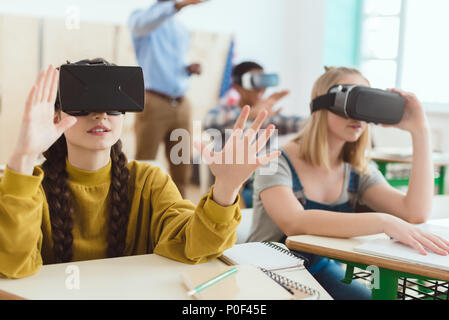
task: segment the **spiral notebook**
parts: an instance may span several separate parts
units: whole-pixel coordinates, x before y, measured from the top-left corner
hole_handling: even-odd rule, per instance
[[[291,253],[290,250],[284,248],[279,245],[272,242],[249,242],[251,243],[246,243],[234,245],[233,247],[223,252],[223,255],[219,258],[229,265],[252,265],[271,271],[281,270],[293,268],[300,268],[304,267],[304,260]]]
[[[260,268],[263,272],[280,285],[290,292],[293,296],[293,300],[315,300],[319,299],[319,291],[292,280],[286,277],[280,275],[272,271],[267,270]]]
[[[202,300],[314,300],[319,298],[319,292],[313,289],[287,278],[270,271],[256,267],[252,265],[239,265],[238,270],[235,274],[194,295],[194,298]],[[181,275],[182,281],[186,289],[186,293],[201,284],[228,270],[233,267],[223,265],[221,266],[203,266],[184,271]]]

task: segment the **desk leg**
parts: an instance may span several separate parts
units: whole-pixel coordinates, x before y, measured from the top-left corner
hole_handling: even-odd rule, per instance
[[[376,161],[377,165],[379,170],[386,179],[387,171],[387,165],[388,163],[386,162]]]
[[[445,166],[441,166],[439,171],[439,175],[438,188],[438,194],[440,195],[444,195],[445,193],[445,182],[446,168]]]
[[[379,271],[379,288],[372,288],[372,300],[397,300],[398,294],[398,282],[399,276],[397,272],[386,269],[380,268]]]
[[[352,283],[354,275],[354,266],[347,263],[346,268],[345,278],[341,280],[344,283],[350,285]]]

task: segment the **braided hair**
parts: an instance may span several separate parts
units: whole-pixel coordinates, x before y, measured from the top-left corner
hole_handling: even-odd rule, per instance
[[[66,170],[67,142],[63,134],[48,150],[43,153],[46,160],[42,165],[44,173],[44,179],[42,183],[46,196],[49,209],[52,232],[52,238],[54,245],[54,263],[70,262],[73,258],[73,233],[72,235],[74,209],[71,200],[72,195],[67,182],[68,174]],[[127,159],[125,155],[122,151],[122,144],[119,139],[116,144],[111,147],[111,183],[109,192],[110,194],[111,207],[109,221],[107,257],[114,257],[122,256],[125,248],[126,233],[129,219],[129,206],[128,191],[129,171],[127,167]],[[82,60],[74,64],[98,64],[113,65],[103,59],[96,59],[92,60]],[[57,97],[55,104],[55,111],[61,111],[61,106]]]

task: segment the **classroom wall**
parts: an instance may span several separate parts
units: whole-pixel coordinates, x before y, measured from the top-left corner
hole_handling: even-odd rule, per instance
[[[309,112],[308,105],[313,79],[317,78],[322,71],[324,36],[324,25],[326,0],[210,0],[210,2],[183,10],[177,17],[195,34],[213,34],[226,36],[231,34],[235,41],[234,63],[248,59],[255,60],[265,66],[266,70],[272,72],[279,72],[281,79],[281,88],[291,89],[291,95],[284,99],[281,104],[285,114],[299,114],[307,116]],[[8,2],[3,1],[0,5],[0,14],[7,16],[31,17],[37,21],[45,20],[45,22],[27,30],[38,35],[45,34],[43,50],[40,54],[42,59],[30,65],[31,72],[27,75],[28,82],[23,82],[16,90],[22,89],[24,96],[40,68],[51,62],[59,64],[66,58],[74,62],[80,54],[84,57],[90,53],[96,56],[101,42],[102,56],[110,57],[111,48],[124,42],[112,41],[119,39],[124,29],[112,29],[111,25],[125,26],[130,13],[137,8],[148,8],[155,0],[88,0],[16,0]],[[15,126],[14,135],[2,138],[9,139],[1,144],[0,162],[5,163],[11,151],[12,145],[11,137],[15,138],[18,120],[10,125]],[[80,38],[86,32],[93,37],[92,41],[95,48],[79,50],[79,46],[86,43]],[[192,78],[191,95],[201,91],[201,87],[196,79]],[[79,41],[69,41],[64,37],[64,33],[73,38],[73,34],[79,34]],[[15,117],[19,117],[24,103],[19,101]],[[132,116],[126,122],[125,132],[130,132]],[[49,51],[50,44],[54,48],[58,41],[62,50]],[[11,27],[12,35],[20,33],[21,28]],[[127,143],[129,155],[133,153],[133,143]],[[46,32],[54,28],[65,29],[60,32]],[[97,34],[104,24],[104,36]],[[91,33],[87,30],[93,25],[97,26]],[[121,59],[121,52],[111,60]],[[5,91],[5,87],[0,80],[1,90]],[[211,98],[210,109],[215,104]],[[123,48],[112,48],[114,52]],[[203,70],[206,75],[211,70]],[[100,40],[98,44],[94,44],[96,39]],[[75,29],[69,31],[68,26]],[[5,64],[8,59],[2,59]],[[28,51],[21,51],[26,55]]]
[[[20,127],[18,124],[21,120],[21,115],[24,109],[28,93],[38,74],[38,58],[39,38],[38,34],[39,24],[39,20],[35,18],[29,18],[0,15],[0,164],[5,164],[6,160],[13,150]],[[27,37],[18,37],[16,33],[9,32],[14,28],[19,33],[26,33]]]
[[[57,66],[69,61],[73,62],[88,57],[102,57],[109,61],[113,61],[120,65],[137,65],[129,31],[127,26],[108,23],[83,22],[83,28],[72,30],[65,28],[65,19],[55,18],[43,18],[23,16],[5,15],[0,15],[0,89],[0,164],[5,164],[13,151],[16,141],[27,94],[36,78],[39,69],[39,65],[46,66],[50,64]],[[205,68],[202,76],[192,78],[191,87],[188,94],[191,102],[194,107],[193,118],[200,121],[212,105],[216,103],[221,84],[222,72],[224,68],[230,45],[230,35],[192,31],[190,55],[191,60],[201,60]],[[124,151],[128,158],[133,159],[135,154],[134,113],[128,113],[125,117],[124,127],[121,137],[124,147]],[[162,164],[163,157],[157,157]],[[24,35],[19,37],[21,31]]]
[[[291,95],[283,100],[284,113],[308,115],[309,98],[313,79],[317,78],[322,70],[324,39],[324,29],[326,0],[211,0],[196,7],[188,8],[180,13],[179,17],[188,28],[195,31],[218,33],[233,33],[236,44],[235,61],[239,62],[246,59],[253,59],[264,65],[268,71],[279,72],[281,77],[281,87],[292,90]],[[136,8],[145,8],[155,2],[154,0],[40,0],[16,0],[0,3],[0,13],[16,14],[52,18],[67,18],[72,19],[78,9],[82,28],[83,22],[126,24],[128,15]]]

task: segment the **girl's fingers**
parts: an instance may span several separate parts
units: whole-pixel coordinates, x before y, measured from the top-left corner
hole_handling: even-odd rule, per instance
[[[273,160],[277,158],[281,155],[281,152],[279,151],[274,151],[267,155],[257,158],[257,165],[263,166],[267,164]]]
[[[202,158],[204,158],[204,159],[207,164],[211,164],[213,161],[214,156],[214,152],[208,147],[203,143],[198,141],[194,141],[194,143],[193,143],[196,150],[200,153]]]
[[[35,88],[33,97],[32,106],[36,106],[34,105],[38,104],[39,94],[40,88],[36,85],[34,85]]]
[[[448,253],[449,253],[449,243],[442,238],[430,233],[422,232],[421,235],[434,243],[440,248]]]
[[[403,96],[405,95],[405,92],[401,90],[395,88],[391,88],[387,90],[389,90],[389,91],[397,93]]]
[[[449,249],[449,241],[448,241],[445,239],[437,235],[433,235],[441,241],[441,242],[445,244],[448,249]]]
[[[36,104],[40,103],[42,100],[43,95],[44,91],[44,86],[45,82],[46,72],[45,70],[42,70],[38,80],[37,89],[38,87],[38,92]]]
[[[405,92],[405,91],[394,88],[388,90],[397,93],[403,97],[406,101],[409,100],[416,99],[416,97],[413,93]]]
[[[260,112],[256,119],[252,125],[245,133],[245,137],[248,137],[249,142],[252,143],[259,130],[261,126],[265,120],[268,114],[268,112],[264,110],[265,111]]]
[[[39,96],[40,92],[41,84],[43,78],[45,74],[44,70],[41,70],[37,79],[30,94],[30,96],[32,91],[33,93],[31,97],[29,108],[30,111],[32,107],[38,103]]]
[[[58,136],[62,135],[65,131],[71,127],[77,122],[77,118],[72,116],[70,116],[61,120],[60,122],[56,124],[56,128]]]
[[[33,105],[36,105],[40,100],[40,98],[42,90],[42,83],[45,76],[45,70],[41,70],[41,71],[35,85],[36,87],[36,94],[34,102],[33,100]]]
[[[50,88],[49,82],[51,81],[52,75],[52,66],[50,65],[47,69],[45,73],[45,76],[42,84],[40,97],[39,101],[42,103],[47,101]]]
[[[256,119],[250,128],[245,132],[245,136],[248,137],[249,142],[252,143],[260,128],[262,124],[265,120],[268,114],[268,112],[264,110],[265,111],[260,112]]]
[[[234,163],[234,158],[237,156],[241,156],[245,151],[245,138],[248,138],[242,133],[244,133],[243,129],[235,129],[232,134],[226,142],[223,151],[225,151],[225,160],[223,160],[227,163]]]
[[[268,141],[275,131],[275,126],[271,124],[265,130],[265,134],[261,135],[256,142],[256,152],[259,153],[265,146],[267,142]]]
[[[406,244],[410,246],[416,250],[422,255],[427,255],[427,253],[423,246],[417,240],[412,237],[410,237],[410,241],[405,243]]]
[[[404,99],[408,99],[408,94],[405,92],[401,90],[394,88],[390,88],[392,89],[387,89],[390,91],[398,94],[404,98]]]
[[[52,77],[51,81],[50,90],[47,101],[48,102],[50,103],[55,101],[56,99],[58,83],[59,70],[53,69]]]
[[[33,102],[35,99],[36,91],[36,86],[34,85],[29,93],[26,103],[26,107],[25,112],[28,113],[31,111],[33,104],[34,106]]]
[[[250,108],[249,106],[245,106],[242,110],[242,111],[234,126],[234,130],[239,129],[244,129],[249,114]]]
[[[268,113],[265,109],[264,111],[260,112],[257,117],[256,119],[250,128],[253,131],[251,132],[256,132],[258,131],[265,120],[267,116]]]
[[[432,241],[425,237],[426,236],[420,235],[419,234],[414,236],[415,240],[419,241],[422,244],[428,249],[433,252],[437,254],[446,256],[448,254],[447,251],[443,250]]]
[[[239,129],[241,128],[237,129],[234,129],[232,133],[232,134],[227,141],[226,140],[225,146],[232,143],[232,144],[236,144],[236,142],[241,140],[244,136],[243,133],[244,133],[243,129]],[[223,149],[225,149],[224,147]]]

